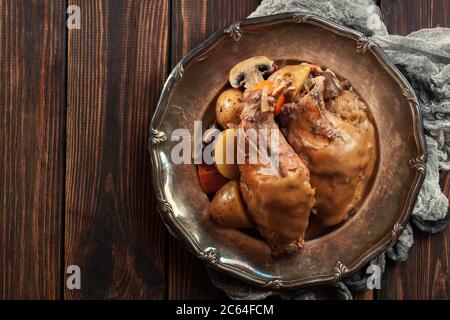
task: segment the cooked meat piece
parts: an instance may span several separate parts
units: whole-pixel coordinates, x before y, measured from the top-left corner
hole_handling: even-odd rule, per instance
[[[341,90],[342,90],[340,81],[338,80],[336,76],[332,71],[328,70],[326,70],[323,74],[324,79],[325,77],[324,84],[324,91],[323,96],[326,100],[334,98],[338,96]]]
[[[248,212],[256,224],[261,234],[270,246],[273,256],[298,251],[304,244],[304,233],[307,227],[309,215],[314,203],[314,192],[310,183],[310,173],[305,164],[286,141],[274,119],[273,112],[261,112],[261,90],[256,90],[247,95],[242,114],[241,128],[246,132],[245,164],[240,164],[239,169],[241,174],[240,187],[242,197],[247,207]],[[272,145],[268,143],[268,151],[264,150],[262,146],[253,139],[251,133],[252,130],[267,129],[267,141],[278,140],[278,144]],[[259,157],[257,163],[251,163],[250,146],[255,146]],[[272,110],[274,101],[273,97],[268,97],[269,110]]]
[[[365,113],[363,109],[364,105],[359,100],[349,96],[354,94],[348,91],[342,91],[336,99],[329,103],[330,111],[325,107],[324,94],[326,77],[320,76],[314,79],[313,87],[309,93],[303,97],[295,107],[290,106],[283,108],[281,123],[288,124],[286,129],[288,142],[301,157],[306,160],[311,173],[311,183],[315,190],[317,217],[322,226],[334,226],[347,218],[349,212],[356,206],[362,195],[373,170],[376,153],[374,128],[366,116],[362,117],[361,113]]]
[[[367,120],[367,116],[365,111],[366,107],[360,100],[358,96],[352,91],[344,90],[335,99],[331,100],[326,104],[326,108],[331,112],[335,114],[340,116],[342,120],[348,121],[357,126]]]

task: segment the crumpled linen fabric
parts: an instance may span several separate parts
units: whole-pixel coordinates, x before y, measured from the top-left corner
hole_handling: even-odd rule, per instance
[[[373,0],[263,0],[260,5],[249,17],[255,17],[288,12],[301,12],[320,16],[363,33],[373,41],[381,46],[390,59],[404,75],[413,87],[418,98],[423,118],[427,148],[426,177],[417,199],[410,221],[395,244],[370,262],[369,265],[377,264],[384,273],[387,258],[399,262],[407,261],[408,251],[414,242],[412,225],[425,232],[435,233],[443,230],[449,221],[448,200],[441,190],[439,183],[439,171],[449,171],[450,165],[450,28],[421,29],[406,36],[389,35],[386,27],[379,18],[379,9]],[[284,299],[321,299],[319,292],[325,287],[280,292],[272,290],[257,288],[215,271],[209,270],[210,277],[215,285],[223,290],[231,299],[263,299],[277,294]],[[352,299],[349,289],[364,291],[368,289],[366,283],[370,274],[366,268],[328,287],[336,290],[335,299]]]

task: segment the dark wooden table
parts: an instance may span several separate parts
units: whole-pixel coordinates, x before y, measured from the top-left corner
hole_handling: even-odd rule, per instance
[[[201,263],[195,259],[166,232],[156,211],[152,193],[149,157],[146,150],[149,123],[165,79],[172,68],[186,52],[216,30],[248,15],[257,7],[259,0],[116,0],[23,0],[11,1],[1,0],[0,8],[0,206],[0,298],[53,299],[129,298],[173,299],[224,298],[224,294],[212,286]],[[450,298],[450,232],[449,228],[436,236],[418,232],[407,263],[389,265],[382,284],[383,290],[355,295],[359,299]],[[380,2],[384,19],[390,32],[404,35],[420,28],[450,25],[450,0],[384,0]],[[73,264],[80,265],[82,273],[82,290],[66,289],[66,267]],[[67,5],[76,4],[81,8],[81,30],[69,30],[65,26]],[[450,196],[450,175],[442,175],[442,186]]]

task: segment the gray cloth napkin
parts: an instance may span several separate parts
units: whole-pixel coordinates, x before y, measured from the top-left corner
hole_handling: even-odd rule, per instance
[[[419,100],[424,124],[428,154],[426,177],[413,210],[411,222],[421,231],[434,233],[442,231],[446,226],[449,219],[448,210],[448,200],[441,190],[439,184],[439,170],[448,171],[450,167],[450,28],[421,29],[406,36],[389,35],[385,26],[380,19],[380,10],[373,0],[263,0],[261,4],[249,17],[255,17],[286,12],[301,12],[318,15],[361,32],[383,48],[387,55],[406,77],[415,90]],[[231,299],[263,299],[276,294],[284,299],[321,299],[324,287],[281,292],[257,288],[213,270],[208,269],[213,284],[222,289]],[[377,264],[384,273],[386,257],[394,261],[406,261],[409,249],[413,243],[413,229],[409,223],[396,243],[386,251],[368,264]],[[361,271],[328,287],[335,290],[335,295],[326,295],[327,298],[348,299],[352,298],[349,288],[362,291],[367,290],[366,282],[369,275],[367,268],[363,268]]]

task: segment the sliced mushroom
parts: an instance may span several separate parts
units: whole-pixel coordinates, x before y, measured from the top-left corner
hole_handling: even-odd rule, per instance
[[[257,83],[264,79],[263,75],[274,71],[274,61],[271,60],[264,56],[255,56],[240,62],[231,69],[229,77],[229,81],[232,87],[237,88],[243,86],[247,89],[254,87]]]

